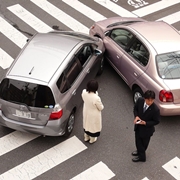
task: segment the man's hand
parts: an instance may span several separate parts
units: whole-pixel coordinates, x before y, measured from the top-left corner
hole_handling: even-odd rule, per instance
[[[137,116],[136,116],[134,120],[134,124],[138,123],[136,122],[142,120]]]
[[[134,120],[134,124],[141,124],[141,125],[146,125],[146,122],[140,119],[137,115]],[[139,121],[139,122],[138,121]],[[137,122],[138,122],[138,123]]]

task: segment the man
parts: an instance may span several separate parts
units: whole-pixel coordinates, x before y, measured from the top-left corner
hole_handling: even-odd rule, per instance
[[[147,90],[144,94],[144,98],[139,98],[135,104],[134,107],[134,117],[135,117],[134,121],[135,127],[134,125],[135,137],[135,142],[137,150],[133,152],[132,153],[133,156],[138,156],[132,159],[133,162],[138,162],[140,161],[145,162],[146,160],[146,153],[145,153],[149,143],[151,137],[155,131],[155,130],[154,126],[158,124],[159,124],[160,118],[160,111],[156,104],[154,102],[155,97],[155,93],[153,91],[149,90]]]

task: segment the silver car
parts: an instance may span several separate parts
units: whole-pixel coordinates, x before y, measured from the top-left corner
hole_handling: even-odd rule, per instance
[[[75,119],[75,112],[82,101],[80,96],[82,91],[86,86],[87,82],[98,74],[100,75],[103,70],[104,59],[103,58],[104,48],[102,40],[98,38],[94,38],[78,32],[61,31],[54,31],[47,33],[37,33],[31,38],[14,61],[6,74],[2,79],[0,86],[0,125],[8,127],[17,130],[53,136],[69,135],[73,130]]]
[[[147,21],[140,18],[135,18],[113,17],[95,23],[90,29],[90,35],[93,36],[100,37],[103,41],[106,49],[105,54],[107,59],[112,66],[127,84],[133,92],[133,97],[134,103],[148,89],[154,90],[156,94],[155,102],[159,106],[161,115],[167,116],[172,115],[180,115],[180,33],[170,25],[162,21]]]

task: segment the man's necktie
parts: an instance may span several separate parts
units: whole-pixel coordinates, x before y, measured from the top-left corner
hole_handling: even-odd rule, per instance
[[[146,103],[143,108],[143,113],[146,111],[147,107]]]

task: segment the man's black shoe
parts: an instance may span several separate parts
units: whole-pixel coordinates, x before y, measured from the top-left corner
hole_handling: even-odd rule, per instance
[[[138,157],[136,157],[131,160],[134,162],[145,162],[146,160],[141,159]]]
[[[138,152],[137,151],[133,151],[132,154],[132,156],[138,156]]]

